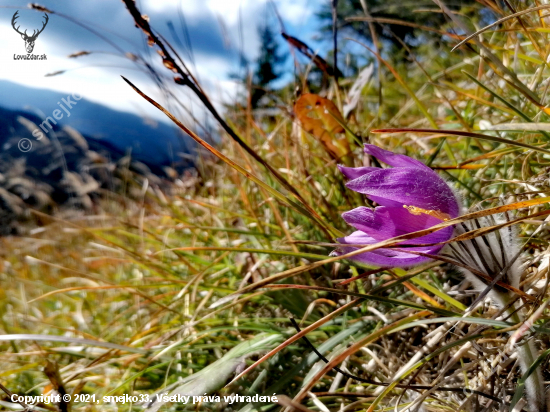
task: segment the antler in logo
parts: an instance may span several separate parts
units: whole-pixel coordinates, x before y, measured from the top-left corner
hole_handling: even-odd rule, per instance
[[[25,45],[27,53],[32,53],[35,43],[37,37],[44,29],[48,23],[49,19],[47,14],[44,15],[45,20],[42,27],[39,31],[33,30],[33,35],[27,35],[27,31],[23,32],[19,31],[19,26],[15,28],[16,20],[18,17],[18,11],[16,11],[12,18],[12,26],[17,33],[19,33],[25,42]]]

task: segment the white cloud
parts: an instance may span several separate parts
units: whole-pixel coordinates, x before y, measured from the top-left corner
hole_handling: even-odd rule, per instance
[[[310,0],[279,0],[276,4],[283,20],[297,26],[303,26],[307,24],[308,20],[312,18],[313,14],[313,7]]]
[[[137,71],[112,67],[92,67],[96,65],[113,65],[131,67],[129,63],[120,58],[103,55],[94,55],[76,59],[66,58],[67,49],[70,44],[83,44],[81,50],[89,48],[85,44],[91,34],[80,34],[79,41],[68,43],[65,36],[60,36],[61,20],[56,21],[58,31],[45,31],[37,40],[34,53],[47,55],[47,61],[22,61],[13,59],[13,54],[25,54],[24,43],[14,31],[7,19],[0,26],[0,38],[6,39],[0,46],[0,78],[31,87],[54,90],[69,94],[75,92],[92,101],[120,110],[131,111],[141,115],[145,114],[154,118],[165,120],[165,116],[142,99],[119,77],[120,73],[133,80],[154,97],[161,99],[160,93],[148,79]],[[188,22],[203,16],[218,16],[224,21],[233,49],[243,49],[250,59],[258,53],[257,25],[268,15],[274,18],[267,0],[183,0],[171,1],[143,0],[143,11],[151,16],[155,27],[154,15],[175,15],[179,3]],[[227,60],[227,56],[219,56],[195,50],[196,72],[214,102],[229,101],[235,94],[237,85],[228,78],[230,71],[236,67],[237,53],[233,62]],[[278,10],[286,23],[302,27],[312,14],[311,0],[275,0]],[[81,14],[72,16],[102,26],[109,25],[108,16],[96,23],[91,19],[98,14],[87,15],[84,7],[75,8],[73,3],[73,11]],[[136,29],[131,39],[134,44],[141,44],[143,34]],[[44,78],[44,74],[67,69],[63,75]],[[159,19],[157,29],[166,30],[165,22]],[[160,59],[153,52],[152,61],[160,67]],[[239,21],[242,29],[243,44],[239,44]],[[163,67],[158,70],[167,77],[172,75]],[[127,17],[117,8],[117,18],[121,19]],[[97,51],[97,38],[92,49]],[[175,88],[178,93],[184,88]],[[194,33],[190,33],[192,43]],[[3,101],[10,96],[2,96]],[[111,27],[116,31],[119,27]]]
[[[33,53],[38,55],[46,54],[47,60],[28,61],[24,60],[14,60],[14,55],[26,55],[23,40],[13,32],[11,25],[0,25],[0,38],[15,40],[5,43],[0,50],[0,78],[32,88],[52,90],[68,94],[77,93],[89,100],[119,110],[128,111],[166,121],[166,116],[144,100],[125,83],[119,75],[124,75],[152,97],[161,102],[163,98],[158,89],[144,74],[138,71],[128,62],[120,58],[101,54],[72,59],[59,54],[59,47],[48,41],[46,35],[37,39]],[[225,75],[229,70],[229,63],[221,58],[197,54],[197,70],[207,89],[220,81],[224,81]],[[173,77],[164,67],[160,66],[160,58],[153,54],[154,65],[158,67],[160,74],[168,78]],[[9,96],[1,96],[0,104],[8,104]],[[66,72],[55,76],[45,77],[46,74],[56,72],[61,70]],[[183,91],[183,87],[173,85],[176,92]],[[93,67],[97,65],[114,66],[112,67]],[[215,102],[219,96],[212,96]],[[52,102],[53,108],[57,102]],[[184,101],[190,101],[187,97]]]
[[[130,106],[137,96],[120,77],[119,73],[130,77],[136,74],[131,70],[114,70],[98,67],[87,67],[90,61],[70,59],[57,55],[53,52],[51,43],[40,37],[36,41],[33,53],[40,55],[46,54],[47,60],[28,61],[24,60],[14,60],[14,55],[26,55],[23,40],[17,41],[17,34],[14,41],[5,42],[0,54],[0,79],[18,83],[28,87],[53,90],[68,94],[77,93],[92,101],[108,106],[115,109],[128,111]],[[11,39],[14,35],[11,26],[0,25],[0,38]],[[66,70],[66,72],[57,76],[45,77],[46,74],[55,72],[61,70]],[[153,117],[161,118],[149,108],[142,109]],[[9,96],[2,96],[2,100],[8,103]],[[145,101],[142,106],[149,105]],[[53,108],[57,102],[52,102]],[[99,63],[95,61],[91,65]],[[32,102],[28,102],[31,107]]]
[[[257,26],[268,17],[275,21],[271,3],[267,0],[180,0],[176,2],[161,2],[157,0],[147,0],[145,4],[148,10],[165,13],[174,13],[179,4],[187,20],[212,15],[222,20],[225,27],[223,31],[228,35],[231,46],[235,49],[242,49],[249,58],[255,57],[258,51],[259,43],[257,32]],[[287,28],[293,35],[303,35],[303,29],[307,30],[311,28],[310,22],[313,17],[314,11],[318,4],[318,0],[273,0],[275,5]],[[243,44],[240,44],[241,30]],[[296,30],[300,33],[292,33]]]

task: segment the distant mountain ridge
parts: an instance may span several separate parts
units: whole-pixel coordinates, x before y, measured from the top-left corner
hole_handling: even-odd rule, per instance
[[[52,130],[38,140],[33,135],[39,128],[42,117],[24,111],[4,109],[0,107],[0,236],[18,233],[19,223],[27,220],[30,216],[30,209],[53,214],[57,211],[90,211],[97,207],[106,193],[111,192],[122,194],[125,198],[136,199],[143,195],[143,187],[170,190],[173,181],[179,177],[184,180],[193,175],[191,170],[186,171],[184,178],[173,167],[149,160],[137,161],[135,154],[129,155],[105,139],[95,139],[83,136],[75,129],[67,125],[53,124]]]
[[[112,109],[100,104],[94,103],[82,98],[70,111],[70,116],[65,115],[58,122],[60,126],[67,125],[77,130],[89,140],[101,141],[112,147],[123,154],[130,152],[132,157],[149,165],[154,164],[158,166],[171,166],[178,170],[190,166],[191,162],[182,159],[179,153],[190,154],[194,145],[190,138],[177,129],[163,122],[157,122],[153,125],[137,115]],[[21,110],[31,113],[42,119],[39,124],[55,110],[63,111],[57,103],[67,98],[67,94],[48,90],[31,88],[0,79],[0,106],[12,110]]]

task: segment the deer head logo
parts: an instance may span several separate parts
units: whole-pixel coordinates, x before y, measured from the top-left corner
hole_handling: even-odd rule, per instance
[[[45,20],[43,26],[40,30],[33,30],[33,34],[29,36],[26,29],[25,32],[18,31],[20,26],[16,27],[15,28],[16,20],[18,17],[18,11],[16,11],[12,18],[12,26],[17,33],[19,33],[25,42],[26,51],[30,54],[33,51],[36,39],[40,33],[44,30],[49,20],[47,13],[44,16]]]

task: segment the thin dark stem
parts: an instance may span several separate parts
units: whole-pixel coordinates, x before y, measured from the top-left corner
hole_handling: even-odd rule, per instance
[[[332,8],[333,30],[333,50],[334,48],[333,54],[334,78],[337,84],[338,80],[338,76],[337,53],[337,12],[338,0],[332,0]]]
[[[35,411],[31,406],[19,401],[16,402],[23,408],[25,412],[31,412]],[[0,390],[1,390],[7,394],[11,401],[11,398],[14,394],[8,389],[3,385],[0,382]]]
[[[153,30],[148,21],[141,13],[137,7],[135,0],[123,0],[123,1],[138,27],[148,36],[148,41],[150,45],[155,44],[160,50],[164,65],[179,75],[181,77],[174,79],[176,83],[190,88],[225,131],[250,155],[267,169],[290,193],[297,198],[308,211],[327,236],[331,237],[335,234],[333,228],[324,223],[319,214],[308,204],[295,187],[290,184],[278,171],[267,162],[236,133],[221,116],[188,70],[184,71],[172,56],[171,52],[173,49],[166,47],[159,37]]]

